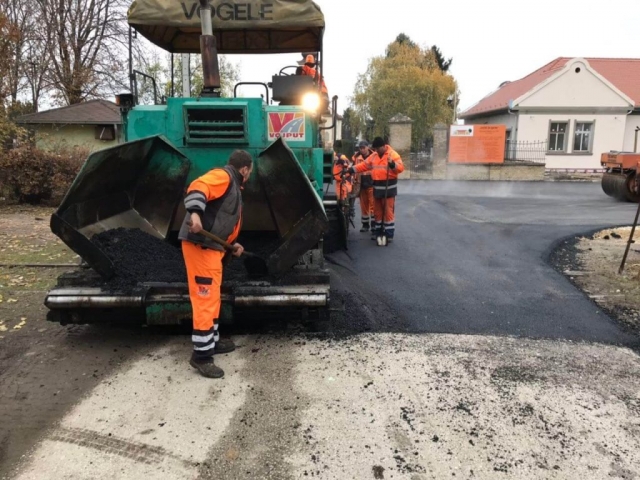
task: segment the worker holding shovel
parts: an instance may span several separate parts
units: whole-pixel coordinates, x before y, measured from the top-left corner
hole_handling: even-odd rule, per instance
[[[217,322],[221,304],[221,287],[223,267],[222,262],[226,252],[224,243],[233,248],[231,254],[238,257],[243,254],[244,249],[239,243],[234,243],[240,231],[242,220],[242,203],[241,186],[248,181],[254,164],[251,155],[244,150],[236,150],[231,155],[225,167],[213,169],[193,181],[188,188],[184,202],[187,212],[179,233],[188,277],[189,292],[193,313],[193,330],[192,335],[193,351],[189,365],[195,368],[204,376],[210,378],[221,378],[224,374],[223,370],[214,364],[213,353],[227,353],[234,350],[235,346],[231,340],[219,338]],[[225,242],[216,241],[217,237]]]
[[[379,245],[385,245],[389,242],[393,241],[395,232],[395,198],[397,194],[397,183],[398,175],[404,171],[404,166],[400,155],[380,137],[376,137],[372,143],[373,153],[363,161],[346,170],[349,174],[371,172],[373,183],[374,209],[374,220],[372,228],[372,239],[377,240]]]

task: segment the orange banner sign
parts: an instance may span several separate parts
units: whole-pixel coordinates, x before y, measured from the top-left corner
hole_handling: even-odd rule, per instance
[[[449,155],[447,160],[451,163],[503,163],[505,151],[506,129],[506,125],[452,125],[450,132]]]

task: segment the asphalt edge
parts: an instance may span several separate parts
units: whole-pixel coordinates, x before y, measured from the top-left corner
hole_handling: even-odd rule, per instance
[[[553,270],[564,278],[592,304],[598,309],[602,311],[614,324],[624,332],[635,337],[636,340],[630,344],[618,344],[620,346],[629,348],[640,355],[640,328],[634,329],[620,319],[618,311],[614,308],[610,308],[599,304],[586,293],[571,277],[564,273],[564,269],[560,267],[553,257],[561,247],[566,247],[571,256],[570,263],[575,270],[579,270],[581,265],[577,258],[577,251],[576,246],[580,238],[592,238],[595,234],[604,230],[611,229],[629,227],[628,223],[609,226],[602,226],[562,237],[554,241],[542,252],[541,256],[544,263],[550,266]]]

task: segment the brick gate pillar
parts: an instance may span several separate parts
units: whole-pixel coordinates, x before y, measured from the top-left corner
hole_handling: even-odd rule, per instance
[[[397,114],[389,120],[389,144],[401,157],[406,166],[404,171],[399,177],[400,179],[405,178],[409,178],[410,174],[408,166],[410,161],[411,146],[412,128],[413,120],[407,116],[401,114]]]
[[[433,126],[433,179],[446,179],[448,147],[447,143],[448,137],[448,127],[444,124],[440,123]]]

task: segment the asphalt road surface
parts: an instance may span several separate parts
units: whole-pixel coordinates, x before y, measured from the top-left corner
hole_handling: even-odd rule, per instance
[[[635,210],[632,205],[618,203],[604,196],[598,184],[555,183],[412,182],[403,184],[398,202],[396,237],[392,246],[383,251],[365,234],[354,234],[349,252],[352,259],[351,268],[394,308],[402,319],[397,328],[414,332],[526,336],[532,338],[556,338],[632,345],[637,340],[622,332],[560,275],[550,270],[546,259],[555,242],[567,236],[605,226],[632,223]]]
[[[597,184],[402,182],[397,206],[396,239],[389,247],[377,247],[366,234],[353,233],[348,253],[330,257],[336,295],[346,304],[342,323],[329,326],[329,335],[313,335],[293,329],[237,334],[238,351],[215,360],[227,373],[222,381],[200,378],[187,364],[190,345],[187,336],[111,333],[92,327],[48,327],[48,344],[25,342],[24,352],[0,379],[0,387],[11,386],[16,395],[3,397],[11,431],[0,446],[0,476],[21,478],[91,478],[342,479],[541,478],[568,479],[637,478],[640,474],[640,368],[637,338],[626,332],[545,262],[549,252],[561,238],[605,226],[629,224],[635,208],[606,198]],[[38,392],[65,404],[25,432],[20,422],[34,413]],[[56,365],[34,360],[46,348],[56,351]],[[73,390],[73,379],[85,375],[93,380]],[[98,372],[97,362],[107,363]]]

